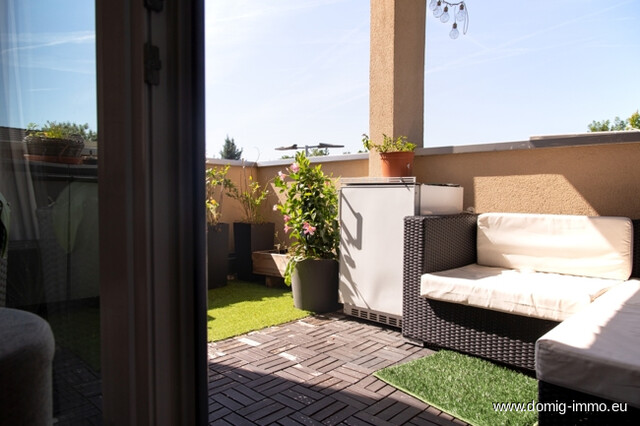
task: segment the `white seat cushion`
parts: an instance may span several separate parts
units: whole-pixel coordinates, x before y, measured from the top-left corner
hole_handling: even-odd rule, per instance
[[[640,409],[640,282],[632,280],[614,287],[587,308],[563,322],[543,336],[536,342],[536,370],[538,379],[561,386],[615,401],[626,402]]]
[[[508,268],[622,280],[627,280],[630,276],[632,267],[633,239],[633,228],[630,219],[622,217],[595,217],[563,215],[507,213],[485,213],[478,216],[477,239],[477,263],[481,265]]]
[[[620,282],[613,280],[527,271],[518,271],[502,268],[496,268],[472,264],[459,268],[421,275],[421,295],[427,298],[479,307],[509,313],[557,321],[562,321],[585,307],[612,286]]]

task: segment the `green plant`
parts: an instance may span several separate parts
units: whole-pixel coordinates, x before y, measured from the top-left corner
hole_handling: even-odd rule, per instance
[[[227,176],[230,166],[228,165],[222,167],[214,167],[207,169],[205,177],[206,193],[206,198],[205,202],[206,208],[206,214],[207,224],[211,225],[215,225],[219,222],[221,214],[222,202],[225,189],[229,188],[234,185]]]
[[[243,149],[240,149],[236,146],[234,138],[230,138],[227,134],[222,150],[220,151],[220,155],[222,159],[240,160],[242,156]]]
[[[331,179],[325,175],[320,166],[312,167],[309,160],[302,151],[296,154],[295,162],[287,169],[288,173],[279,172],[275,180],[275,185],[281,194],[287,195],[285,201],[276,205],[276,209],[284,215],[284,232],[289,235],[292,241],[288,251],[290,258],[285,273],[285,280],[286,284],[291,284],[291,275],[296,264],[305,259],[338,259],[339,241],[338,201],[337,191]]]
[[[91,130],[88,123],[83,124],[79,124],[68,122],[47,121],[45,125],[40,129],[38,131],[38,125],[34,123],[29,123],[26,130],[28,134],[42,138],[55,139],[66,139],[88,141],[97,141],[97,133]]]
[[[246,179],[246,166],[243,165],[243,178],[239,188],[235,185],[229,185],[227,188],[227,195],[232,198],[240,202],[244,216],[243,221],[249,223],[263,223],[264,221],[260,208],[269,193],[266,184],[263,188],[258,182],[254,180],[251,174]]]
[[[407,141],[407,136],[399,136],[395,139],[384,134],[383,135],[383,142],[380,144],[375,144],[370,140],[369,135],[363,134],[363,146],[368,150],[375,149],[378,153],[397,152],[406,152],[415,151],[416,145]]]

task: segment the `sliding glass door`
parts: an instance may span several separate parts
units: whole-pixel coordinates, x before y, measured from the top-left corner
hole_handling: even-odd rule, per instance
[[[8,0],[0,3],[0,194],[4,200],[3,228],[8,238],[6,253],[0,259],[0,306],[33,312],[49,322],[56,342],[53,369],[53,409],[57,424],[84,423],[101,420],[99,264],[97,159],[99,144],[97,119],[95,9],[94,2],[82,0],[60,0],[43,2],[34,0]]]
[[[0,307],[33,312],[48,321],[54,333],[53,402],[55,424],[205,424],[207,417],[207,384],[204,187],[204,8],[202,0],[176,2],[115,0],[8,0],[0,2],[0,233]]]

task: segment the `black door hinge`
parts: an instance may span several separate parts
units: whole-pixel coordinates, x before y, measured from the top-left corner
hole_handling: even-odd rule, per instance
[[[153,11],[158,12],[162,11],[163,7],[163,0],[145,0],[145,7],[150,10]]]
[[[160,59],[159,48],[149,43],[145,43],[144,50],[145,83],[152,85],[159,85],[160,81],[160,75],[161,63]]]

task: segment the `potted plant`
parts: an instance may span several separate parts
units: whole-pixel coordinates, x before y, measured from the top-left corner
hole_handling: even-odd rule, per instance
[[[413,170],[414,152],[416,145],[408,141],[406,136],[400,136],[395,139],[384,134],[382,144],[375,144],[369,139],[368,135],[363,134],[363,145],[368,150],[374,149],[380,154],[381,162],[381,168],[382,176],[387,177],[403,177],[412,176]]]
[[[276,205],[276,209],[284,215],[284,230],[291,240],[288,252],[290,257],[285,270],[285,282],[291,285],[296,308],[318,312],[334,311],[338,306],[338,265],[339,235],[338,204],[337,190],[330,178],[323,173],[320,165],[312,168],[309,159],[300,151],[295,158],[295,162],[287,169],[288,173],[279,172],[274,184],[286,198],[284,202]]]
[[[96,134],[90,131],[88,124],[80,125],[67,122],[58,123],[54,121],[49,121],[38,131],[37,124],[31,123],[26,127],[27,134],[24,139],[27,150],[27,158],[32,160],[76,164],[80,164],[82,161],[81,154],[84,147],[84,141],[87,136],[92,137]]]
[[[206,186],[206,201],[207,235],[207,280],[209,289],[221,287],[227,284],[228,266],[228,262],[229,224],[220,222],[222,200],[225,189],[233,184],[227,177],[229,165],[223,167],[214,167],[207,169],[205,182]]]
[[[227,186],[226,194],[240,203],[243,213],[243,218],[241,222],[234,222],[233,229],[238,278],[242,280],[255,281],[262,277],[253,273],[252,253],[256,251],[272,249],[274,245],[274,236],[275,224],[264,220],[261,210],[262,204],[266,199],[269,192],[266,186],[262,186],[250,175],[246,178],[246,168],[243,164],[243,177],[239,186],[233,185]]]

